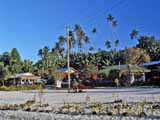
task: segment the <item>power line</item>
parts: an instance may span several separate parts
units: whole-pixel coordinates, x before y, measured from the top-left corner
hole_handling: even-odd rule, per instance
[[[96,21],[96,19],[95,18],[101,15],[105,14],[110,11],[114,9],[125,2],[125,0],[119,0],[118,2],[114,4],[111,8],[108,8],[100,12],[94,16],[89,20],[82,25],[84,25],[88,26],[90,24],[94,21]]]
[[[99,23],[95,21],[97,21],[97,19],[94,19],[101,15],[103,15],[107,13],[108,12],[109,12],[114,9],[126,2],[126,0],[120,0],[118,1],[109,8],[105,9],[103,7],[100,11],[99,9],[100,12],[97,14],[91,15],[94,16],[90,18],[87,22],[81,23],[83,26],[88,26],[92,24],[96,22],[96,23]],[[84,14],[88,15],[86,14],[90,12],[87,11],[89,11],[88,7],[87,10],[85,8],[85,11],[86,11],[88,12],[83,12],[82,10],[80,14],[78,14],[80,18],[81,16],[82,18],[85,17]],[[71,21],[72,19],[72,21],[75,20],[76,17],[69,17],[71,18],[67,21]],[[63,25],[65,24],[62,24],[58,27],[60,28],[61,27],[65,28],[66,26]],[[71,25],[70,28],[72,28]]]
[[[86,13],[89,13],[89,7],[87,7],[81,10],[77,13],[79,17],[84,17],[81,15],[87,14],[86,15],[88,14]],[[74,16],[73,16],[69,17],[70,18],[66,21],[69,22],[75,20],[76,17]],[[56,28],[60,28],[63,27],[63,28],[67,26],[67,25],[64,26],[65,23],[60,25]],[[87,12],[84,12],[84,10],[87,11]],[[82,14],[82,13],[83,13],[84,14]]]
[[[124,0],[120,0],[117,2],[112,6],[111,7],[104,10],[100,10],[102,11],[98,13],[99,14],[93,15],[94,16],[87,21],[88,22],[80,23],[84,26],[87,26],[93,23],[94,22],[96,22],[96,19],[95,18],[108,12],[114,9],[118,6],[124,3],[126,1]],[[81,13],[77,14],[80,16],[78,17],[84,17],[82,15],[89,13],[89,11],[88,13],[89,7],[88,7],[84,10],[88,12],[83,12],[83,10],[79,12]],[[76,17],[74,16],[72,17],[70,17],[69,20],[66,21],[71,21],[75,20]],[[65,27],[64,24],[59,25],[57,28],[59,28],[63,27],[64,28]]]
[[[117,2],[112,6],[110,7],[112,8],[108,8],[104,10],[104,9],[100,12],[98,13],[100,14],[96,14],[96,15],[92,17],[92,19],[89,20],[83,24],[81,25],[88,26],[92,24],[95,23],[99,24],[99,22],[95,22],[98,20],[93,18],[95,18],[96,18],[101,15],[105,15],[103,14],[112,10],[125,3],[125,0],[121,0]],[[97,30],[100,31],[96,33],[103,33],[99,30],[101,29]],[[117,34],[116,37],[118,37]],[[95,26],[95,25],[94,24],[94,26]],[[94,44],[93,45],[94,47]]]

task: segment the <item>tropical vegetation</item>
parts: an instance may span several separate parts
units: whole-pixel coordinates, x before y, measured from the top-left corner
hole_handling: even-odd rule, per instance
[[[69,57],[70,66],[74,68],[79,71],[83,75],[85,80],[85,74],[90,74],[90,78],[87,79],[93,79],[93,75],[94,75],[100,70],[108,66],[122,64],[134,64],[132,65],[138,64],[138,65],[146,62],[160,60],[160,41],[153,36],[143,35],[139,36],[139,30],[133,29],[129,35],[130,35],[131,40],[137,40],[137,44],[131,48],[130,48],[120,49],[118,48],[120,41],[116,32],[115,31],[116,27],[118,24],[117,20],[110,13],[107,17],[107,24],[109,22],[110,30],[113,34],[113,39],[107,39],[105,43],[106,49],[97,49],[90,45],[93,40],[88,37],[80,25],[76,24],[73,29],[68,29],[67,35],[59,35],[57,42],[53,46],[53,48],[48,48],[50,47],[45,46],[37,51],[37,55],[39,56],[39,61],[33,61],[26,59],[22,60],[17,48],[13,48],[10,52],[5,52],[0,55],[0,84],[5,86],[5,82],[11,75],[14,76],[18,73],[31,72],[42,77],[43,78],[53,80],[56,78],[55,74],[57,69],[67,67],[67,58]],[[91,32],[96,35],[98,28],[93,28]],[[89,46],[87,51],[83,51],[83,45],[87,45]]]

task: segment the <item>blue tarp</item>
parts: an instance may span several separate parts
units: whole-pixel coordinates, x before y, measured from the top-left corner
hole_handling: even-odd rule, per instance
[[[68,72],[68,68],[61,68],[57,70],[58,72],[67,73]],[[74,68],[70,67],[71,74],[72,72],[73,74],[76,70]]]
[[[146,63],[145,63],[140,66],[147,66],[156,65],[160,65],[160,61],[154,61]]]

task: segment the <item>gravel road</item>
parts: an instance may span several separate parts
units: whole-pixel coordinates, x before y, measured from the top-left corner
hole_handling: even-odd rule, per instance
[[[126,102],[131,102],[144,101],[160,101],[160,88],[100,88],[98,89],[88,89],[86,90],[82,93],[68,93],[67,90],[44,90],[44,95],[43,93],[42,99],[43,101],[49,103],[50,105],[63,104],[64,102],[69,103],[81,103],[86,102],[86,98],[88,95],[90,99],[89,102],[99,102],[101,103],[108,102],[112,101],[116,99],[121,99]],[[16,104],[23,103],[27,100],[29,100],[35,98],[38,100],[39,98],[39,91],[35,90],[33,91],[13,91],[15,92],[0,91],[0,104]]]
[[[160,88],[140,88],[136,87],[138,88],[103,88],[91,89],[87,89],[82,93],[68,93],[67,90],[61,90],[45,89],[42,97],[42,101],[54,107],[58,107],[62,105],[63,105],[64,102],[69,103],[85,103],[87,98],[90,97],[87,101],[88,102],[101,102],[99,103],[111,102],[118,99],[122,99],[125,102],[138,102],[142,101],[153,102],[160,102]],[[83,120],[99,120],[99,119],[103,120],[111,119],[115,120],[116,119],[120,119],[119,117],[101,116],[89,116],[85,115],[83,116],[79,115],[75,116],[68,115],[64,115],[41,113],[30,113],[19,111],[13,112],[15,111],[0,111],[0,120],[32,120],[33,117],[34,119],[35,120],[55,120],[53,119],[60,120],[64,120],[62,119],[69,120],[81,120],[83,117]],[[31,91],[13,91],[15,92],[0,91],[0,105],[9,104],[18,104],[23,103],[34,98],[38,101],[39,101],[39,91],[35,90]],[[138,118],[129,117],[131,118],[125,117],[124,120],[133,119],[133,120]],[[148,119],[146,118],[140,118],[143,119]]]

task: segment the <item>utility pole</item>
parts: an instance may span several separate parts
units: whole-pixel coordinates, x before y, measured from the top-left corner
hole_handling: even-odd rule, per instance
[[[70,35],[69,34],[70,30],[68,26],[67,28],[67,61],[68,75],[68,91],[70,94],[71,84],[70,71],[70,48],[71,50],[70,41]]]
[[[120,59],[119,61],[119,71],[120,69]]]

